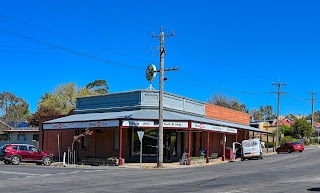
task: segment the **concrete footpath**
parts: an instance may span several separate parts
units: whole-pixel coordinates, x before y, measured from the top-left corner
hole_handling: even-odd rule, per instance
[[[225,164],[230,162],[234,162],[241,161],[241,159],[240,158],[233,160],[228,160],[222,161],[222,159],[221,157],[217,157],[219,158],[213,160],[208,163],[204,162],[199,162],[193,163],[190,165],[180,165],[180,163],[178,162],[167,163],[163,163],[163,168],[182,168],[195,167],[199,167],[210,166],[220,164]],[[152,169],[159,169],[161,168],[157,168],[157,163],[142,163],[140,167],[140,163],[126,163],[121,166],[118,167],[127,168],[133,168]],[[271,155],[276,154],[276,152],[272,152],[272,149],[268,154],[265,152],[264,151],[264,156],[268,156]]]
[[[222,160],[221,156],[217,158],[212,160],[208,163],[207,164],[204,160],[200,161],[192,161],[191,165],[180,165],[180,162],[164,163],[162,168],[157,168],[157,163],[141,163],[141,167],[139,163],[125,163],[121,166],[101,166],[81,165],[69,165],[63,166],[63,162],[55,162],[51,164],[51,166],[62,167],[86,167],[84,168],[91,167],[110,167],[129,168],[135,168],[140,169],[138,168],[145,169],[157,169],[176,168],[180,168],[199,167],[210,166],[220,164],[225,164],[230,162],[234,162],[241,161],[241,159],[240,158],[233,160],[228,160],[222,161]],[[264,156],[272,155],[277,153],[272,151],[272,147],[271,149],[270,147],[268,155],[266,152],[266,149],[262,150],[264,151]]]

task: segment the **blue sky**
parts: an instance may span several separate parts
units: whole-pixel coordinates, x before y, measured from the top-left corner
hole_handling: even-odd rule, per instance
[[[317,76],[320,60],[320,30],[319,26],[320,12],[320,3],[316,1],[199,1],[134,1],[73,0],[65,1],[58,0],[31,1],[7,0],[0,3],[0,60],[1,64],[0,91],[8,91],[26,100],[30,105],[30,111],[35,112],[40,97],[46,92],[52,92],[57,85],[74,82],[80,87],[98,79],[107,80],[111,92],[117,92],[140,89],[146,89],[149,85],[145,78],[145,69],[151,62],[159,68],[159,40],[151,37],[153,31],[157,36],[161,25],[168,34],[174,29],[175,36],[166,38],[165,43],[166,53],[164,67],[179,67],[180,71],[166,72],[165,91],[202,101],[205,101],[213,95],[219,93],[238,100],[247,105],[247,109],[258,108],[262,105],[272,105],[276,111],[278,95],[269,93],[277,90],[277,86],[272,86],[272,82],[286,82],[286,86],[281,87],[281,91],[288,91],[287,95],[281,96],[281,114],[311,114],[310,91],[320,92],[319,83]],[[155,89],[159,88],[158,75],[152,84]],[[315,111],[320,108],[316,102]]]

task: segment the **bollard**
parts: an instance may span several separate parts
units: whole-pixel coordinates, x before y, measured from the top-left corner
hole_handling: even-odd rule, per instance
[[[63,165],[65,168],[66,165],[66,161],[65,163],[66,159],[66,152],[64,152],[63,157]]]

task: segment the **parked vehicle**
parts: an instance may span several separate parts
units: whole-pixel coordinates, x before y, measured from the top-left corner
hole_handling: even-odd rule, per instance
[[[53,156],[36,148],[35,146],[27,144],[10,144],[8,145],[7,145],[4,151],[5,154],[3,159],[4,163],[9,164],[17,165],[21,162],[28,162],[35,163],[38,165],[49,165],[51,164],[53,160]]]
[[[8,145],[9,144],[6,144],[0,147],[0,161],[3,161],[5,156],[5,150]]]
[[[281,146],[276,149],[276,151],[278,154],[282,152],[286,152],[289,153],[293,152],[298,151],[301,153],[304,149],[304,145],[300,143],[296,142],[288,142],[281,145]]]
[[[244,159],[258,158],[263,159],[262,147],[261,146],[260,139],[250,139],[248,140],[243,140],[241,146],[241,161],[246,160]]]

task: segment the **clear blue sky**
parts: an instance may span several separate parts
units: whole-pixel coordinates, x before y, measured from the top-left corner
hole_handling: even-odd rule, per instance
[[[165,46],[167,53],[165,57],[165,67],[179,67],[180,71],[166,73],[165,91],[203,101],[218,93],[237,99],[247,105],[247,109],[258,108],[262,105],[272,105],[276,111],[278,95],[269,93],[277,90],[277,86],[272,86],[272,82],[284,81],[288,84],[282,87],[282,91],[288,91],[287,95],[281,96],[281,114],[311,114],[310,91],[319,92],[314,98],[320,98],[320,88],[318,77],[320,58],[320,11],[320,1],[237,1],[161,1],[135,1],[73,0],[63,1],[59,0],[29,1],[7,0],[0,3],[0,60],[1,64],[0,91],[8,91],[26,100],[30,105],[30,111],[35,112],[40,97],[46,92],[52,92],[57,85],[74,82],[80,87],[97,79],[107,80],[111,93],[146,88],[150,85],[145,78],[145,69],[151,62],[159,68],[159,40],[151,37],[153,31],[157,36],[161,25],[168,32],[175,31],[175,37],[166,37]],[[158,75],[153,84],[154,88],[159,89]],[[315,104],[315,110],[319,110],[319,104]]]

